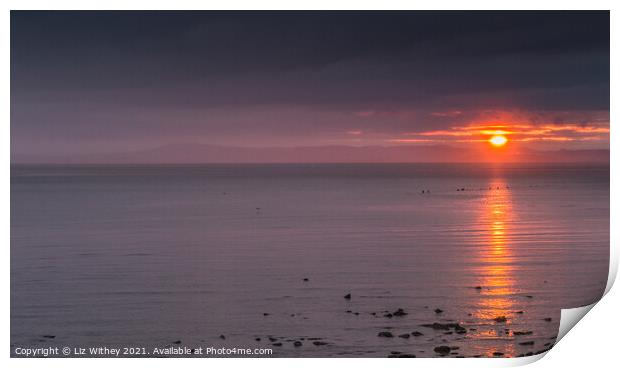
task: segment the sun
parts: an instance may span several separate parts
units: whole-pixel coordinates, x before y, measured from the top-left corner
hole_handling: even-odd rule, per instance
[[[498,147],[504,146],[508,141],[508,140],[505,136],[501,135],[494,135],[488,140],[493,146]]]

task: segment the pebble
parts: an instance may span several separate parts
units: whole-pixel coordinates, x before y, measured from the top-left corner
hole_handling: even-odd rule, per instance
[[[407,339],[410,338],[410,334],[406,333],[404,334],[398,335],[399,338],[403,338]]]
[[[394,337],[392,333],[388,331],[381,331],[383,332],[379,332],[377,336],[379,337],[383,337],[390,338]]]
[[[444,312],[442,311],[444,310],[437,308],[433,311],[437,314],[440,314]]]
[[[351,294],[349,293],[350,294],[346,294],[344,297],[345,299],[350,300],[351,298]]]
[[[293,345],[296,347],[299,347],[303,345],[301,341],[295,341]]]

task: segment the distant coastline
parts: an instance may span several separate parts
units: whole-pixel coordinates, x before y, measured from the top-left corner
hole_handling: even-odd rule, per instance
[[[500,155],[481,155],[478,150],[443,145],[421,146],[319,146],[293,147],[239,147],[197,144],[176,144],[161,146],[153,149],[99,154],[42,156],[17,153],[11,152],[11,164],[203,164],[220,163],[224,164],[241,163],[396,163],[491,163],[495,162],[532,163],[609,163],[610,151],[606,149],[541,151],[521,148],[517,151],[508,150]]]

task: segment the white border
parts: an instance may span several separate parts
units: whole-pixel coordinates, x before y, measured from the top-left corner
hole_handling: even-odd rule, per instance
[[[5,8],[0,17],[0,46],[3,51],[3,73],[0,80],[2,95],[1,103],[4,119],[2,139],[4,156],[1,198],[4,205],[2,213],[2,233],[5,243],[3,248],[2,309],[2,328],[3,366],[31,367],[41,364],[52,367],[81,366],[85,364],[106,367],[112,364],[123,367],[136,364],[154,366],[174,365],[201,366],[205,364],[223,366],[236,366],[244,363],[259,367],[288,366],[313,367],[317,364],[338,365],[349,364],[364,368],[387,363],[387,360],[330,358],[316,359],[258,359],[244,360],[240,358],[216,359],[156,359],[140,360],[118,359],[90,359],[86,362],[81,359],[9,359],[10,333],[10,259],[9,255],[10,233],[10,103],[10,10],[61,10],[80,9],[89,10],[120,9],[124,10],[147,9],[174,10],[209,9],[361,9],[475,10],[482,9],[515,10],[550,10],[611,10],[611,87],[611,103],[610,120],[614,122],[618,115],[614,89],[618,84],[618,74],[614,69],[614,61],[618,61],[618,30],[617,1],[557,1],[529,0],[500,2],[487,0],[414,2],[410,1],[323,0],[286,2],[282,0],[201,2],[184,0],[167,1],[91,0],[87,2],[74,0],[10,0],[2,2]],[[610,290],[618,270],[617,231],[619,202],[618,197],[612,189],[611,194],[611,242],[610,273],[606,292],[610,293],[600,301],[576,328],[577,332],[569,334],[540,361],[539,366],[583,366],[587,364],[596,366],[617,361],[613,356],[616,348],[618,321],[612,314],[620,309],[620,297],[617,290]],[[458,365],[467,367],[506,366],[520,365],[535,361],[541,357],[509,359],[393,359],[388,362],[395,366],[416,365],[442,367]],[[618,162],[618,153],[613,147],[617,141],[615,129],[611,129],[611,188],[616,188],[619,183]]]

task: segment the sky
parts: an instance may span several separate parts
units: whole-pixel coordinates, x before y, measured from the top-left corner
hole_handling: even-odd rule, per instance
[[[11,156],[60,157],[98,155],[194,145],[215,145],[247,148],[345,146],[448,146],[462,148],[488,147],[488,139],[499,133],[509,139],[504,149],[553,150],[609,149],[610,67],[609,12],[492,12],[431,12],[425,11],[367,12],[47,12],[12,11],[11,20]]]

